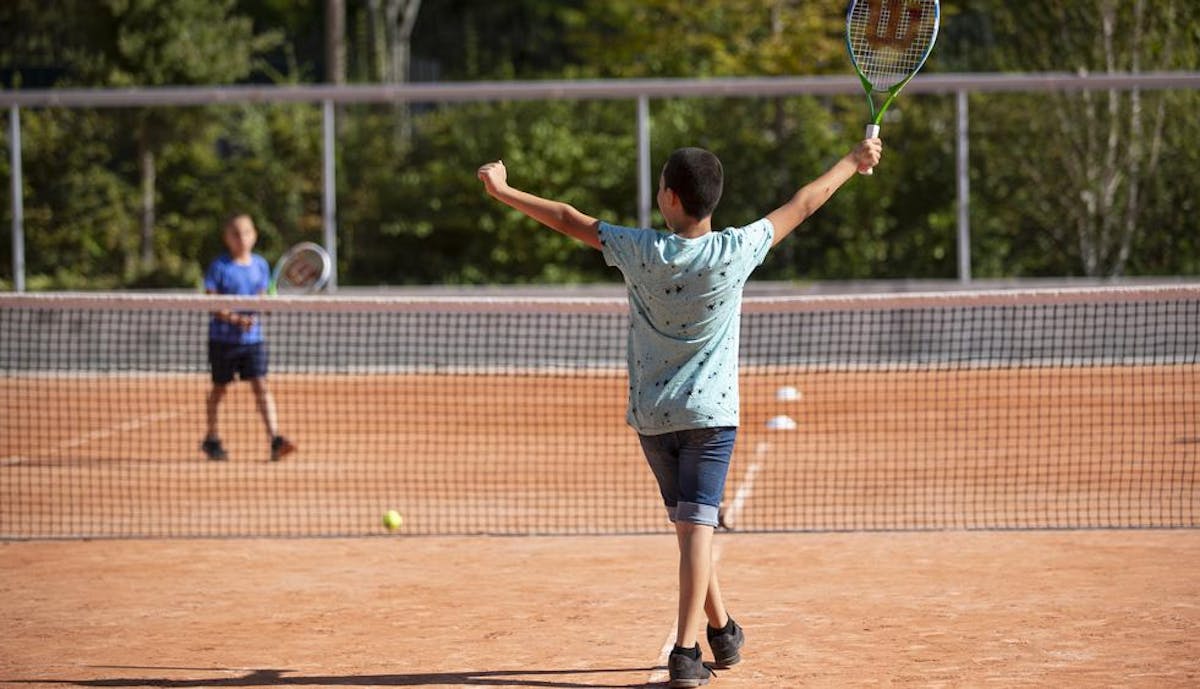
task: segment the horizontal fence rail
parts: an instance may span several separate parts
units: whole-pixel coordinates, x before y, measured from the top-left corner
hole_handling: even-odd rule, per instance
[[[840,95],[860,93],[862,83],[854,76],[814,76],[689,79],[552,80],[538,81],[384,84],[358,85],[252,85],[100,89],[42,89],[0,92],[0,107],[90,107],[205,106],[219,104],[303,102],[364,103],[498,101],[567,99],[574,100],[701,97],[757,97],[799,95]],[[1200,72],[1094,73],[1031,73],[937,74],[918,76],[906,87],[906,93],[1001,92],[1176,89],[1200,88]]]

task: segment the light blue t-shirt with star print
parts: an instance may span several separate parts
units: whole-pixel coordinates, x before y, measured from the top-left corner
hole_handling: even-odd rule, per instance
[[[631,313],[628,343],[629,399],[627,422],[642,435],[654,435],[690,429],[739,425],[738,364],[740,317],[743,288],[752,271],[763,262],[773,238],[773,225],[765,218],[747,226],[711,232],[692,240],[667,232],[617,226],[602,222],[597,227],[606,264],[620,269],[626,280]]]

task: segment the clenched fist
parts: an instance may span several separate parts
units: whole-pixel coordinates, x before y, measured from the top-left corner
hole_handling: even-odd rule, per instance
[[[484,165],[480,167],[477,173],[478,178],[483,182],[488,193],[494,195],[499,191],[507,187],[507,171],[503,161],[496,161]]]

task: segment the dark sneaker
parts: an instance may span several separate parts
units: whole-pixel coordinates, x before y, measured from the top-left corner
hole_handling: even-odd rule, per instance
[[[271,442],[271,452],[270,457],[271,461],[277,461],[297,450],[296,446],[284,437],[280,435],[276,435]]]
[[[669,656],[668,661],[669,680],[668,687],[673,688],[686,688],[697,687],[707,684],[712,674],[710,669],[702,660],[698,652],[699,646],[694,649],[697,653],[695,659],[686,652],[682,652],[678,649],[673,650]]]
[[[724,668],[734,665],[741,660],[740,651],[744,644],[744,633],[741,627],[730,618],[727,626],[723,629],[707,628],[707,638],[714,657],[713,667]]]
[[[227,460],[228,456],[219,439],[213,438],[206,438],[199,447],[209,460],[216,461],[222,461]]]

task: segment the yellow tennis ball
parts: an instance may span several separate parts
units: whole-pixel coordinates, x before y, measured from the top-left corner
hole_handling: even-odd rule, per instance
[[[393,531],[400,528],[403,523],[403,517],[397,510],[388,510],[383,516],[382,522],[386,529]]]

